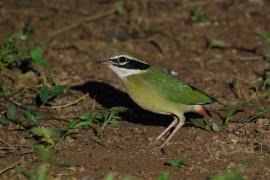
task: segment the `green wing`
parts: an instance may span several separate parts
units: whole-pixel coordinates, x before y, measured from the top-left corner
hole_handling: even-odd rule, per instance
[[[174,77],[166,73],[156,69],[152,68],[150,68],[148,72],[143,75],[143,79],[145,80],[145,83],[150,83],[155,88],[159,90],[161,94],[165,96],[168,100],[178,103],[189,105],[197,105],[208,104],[216,102],[216,100],[203,92],[185,83],[178,80]]]

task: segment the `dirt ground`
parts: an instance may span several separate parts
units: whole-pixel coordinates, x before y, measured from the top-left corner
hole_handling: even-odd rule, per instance
[[[270,175],[270,132],[269,113],[250,122],[241,122],[254,114],[257,107],[269,108],[269,88],[264,96],[250,88],[262,80],[267,71],[265,47],[269,47],[268,43],[256,37],[255,32],[270,32],[270,2],[261,0],[239,1],[230,0],[226,1],[167,1],[163,0],[153,1],[134,0],[118,1],[105,0],[87,1],[82,0],[32,1],[1,0],[0,5],[0,42],[2,43],[5,37],[17,28],[23,27],[27,22],[31,22],[35,32],[35,41],[45,49],[44,54],[48,66],[45,70],[48,79],[69,87],[67,91],[50,102],[50,106],[60,105],[75,101],[86,93],[90,94],[77,104],[64,108],[43,110],[44,113],[56,117],[66,117],[79,115],[83,112],[117,106],[124,106],[130,108],[131,112],[120,117],[120,125],[106,127],[101,137],[97,137],[93,128],[76,129],[55,147],[55,157],[62,159],[60,163],[54,157],[49,170],[49,179],[103,179],[110,172],[116,172],[119,178],[129,175],[137,179],[155,179],[164,172],[170,172],[170,179],[205,179],[229,169],[239,168],[243,179],[268,179]],[[220,126],[220,132],[208,131],[194,126],[187,122],[163,150],[152,149],[150,144],[155,137],[172,121],[172,117],[155,114],[142,110],[129,98],[116,75],[107,68],[96,64],[96,60],[119,50],[125,50],[133,52],[146,59],[153,66],[175,74],[180,79],[193,85],[230,106],[238,105],[249,101],[249,105],[244,107],[244,111],[236,115],[227,125],[223,125],[223,118],[227,115],[221,105],[208,106],[212,115],[212,120]],[[37,156],[25,146],[35,142],[33,137],[16,126],[6,127],[0,125],[0,170],[5,168],[20,160],[19,166],[30,169],[37,164]],[[24,87],[38,85],[40,81],[28,78],[27,74],[17,71],[11,73],[9,78],[15,80],[9,86],[15,90]],[[25,179],[14,167],[0,175],[1,179]],[[187,165],[180,168],[173,168],[164,164],[167,160],[180,158],[185,157]],[[45,123],[48,127],[66,127],[67,121],[58,121],[52,118]],[[221,40],[231,45],[230,47],[216,48],[208,44],[213,40]],[[237,81],[236,94],[230,86],[233,80]],[[192,12],[199,12],[199,20]]]

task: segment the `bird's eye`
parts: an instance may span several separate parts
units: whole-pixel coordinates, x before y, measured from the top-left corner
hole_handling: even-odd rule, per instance
[[[119,63],[123,63],[127,62],[127,59],[125,57],[122,57],[118,58],[118,60]]]

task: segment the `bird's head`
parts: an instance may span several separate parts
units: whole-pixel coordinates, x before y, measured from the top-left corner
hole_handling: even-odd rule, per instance
[[[122,51],[111,54],[109,57],[102,60],[96,61],[99,63],[103,64],[107,64],[111,70],[112,69],[121,79],[130,75],[139,74],[147,71],[150,67],[150,65],[141,58],[134,54],[127,52]]]

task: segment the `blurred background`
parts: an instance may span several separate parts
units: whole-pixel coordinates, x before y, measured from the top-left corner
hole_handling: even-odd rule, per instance
[[[270,150],[269,134],[270,40],[270,2],[266,0],[215,0],[209,1],[167,0],[124,0],[120,1],[104,0],[46,0],[32,1],[0,0],[0,41],[1,45],[0,58],[1,84],[0,108],[1,112],[0,129],[0,176],[4,179],[44,178],[55,179],[107,179],[111,178],[120,179],[124,178],[145,179],[183,179],[228,178],[267,179],[270,174],[269,154]],[[146,112],[133,103],[125,93],[120,81],[108,68],[96,65],[96,60],[106,57],[118,50],[124,50],[136,53],[152,65],[206,92],[226,104],[226,108],[217,106],[209,107],[213,115],[211,119],[188,120],[185,127],[181,128],[169,147],[162,151],[153,152],[147,145],[170,123],[171,118]],[[125,110],[117,106],[124,106],[132,111],[117,115]],[[167,160],[179,160],[176,168]]]

